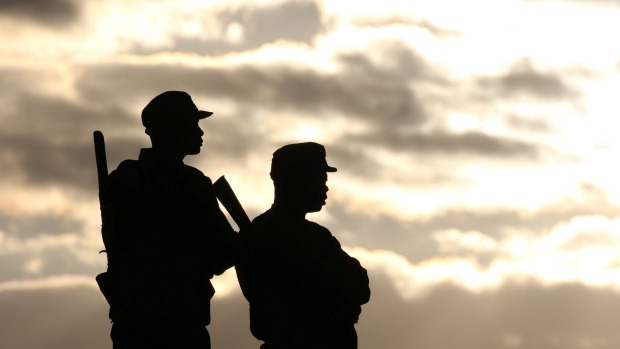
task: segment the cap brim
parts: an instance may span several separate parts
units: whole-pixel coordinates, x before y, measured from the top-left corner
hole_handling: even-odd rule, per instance
[[[203,119],[208,117],[212,115],[213,113],[214,112],[205,111],[201,111],[199,110],[196,115],[198,116],[198,119]]]
[[[330,166],[326,166],[325,171],[328,172],[337,172],[337,168],[332,167]]]

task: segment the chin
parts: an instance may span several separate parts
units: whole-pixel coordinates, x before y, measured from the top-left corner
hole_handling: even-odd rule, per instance
[[[321,203],[323,204],[313,206],[309,208],[309,212],[317,212],[321,211],[323,207],[325,204],[325,202]]]
[[[195,148],[190,150],[189,152],[188,150],[188,155],[196,155],[200,153],[201,151],[200,146],[199,148]]]

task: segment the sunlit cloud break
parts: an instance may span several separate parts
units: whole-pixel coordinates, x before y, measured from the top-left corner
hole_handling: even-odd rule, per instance
[[[40,279],[26,280],[13,280],[0,283],[0,292],[9,291],[37,290],[46,289],[60,289],[76,287],[87,287],[99,290],[95,280],[93,276],[69,275],[56,275]]]
[[[439,246],[440,255],[417,263],[411,263],[407,258],[392,251],[384,250],[370,250],[358,247],[350,247],[346,250],[371,270],[388,276],[404,299],[417,299],[429,293],[434,287],[444,284],[456,285],[474,292],[492,291],[508,284],[533,282],[545,286],[574,283],[597,288],[606,288],[620,292],[620,217],[612,219],[601,216],[583,216],[560,224],[541,236],[525,231],[506,232],[502,238],[495,240],[478,232],[451,230],[434,232],[433,236]]]

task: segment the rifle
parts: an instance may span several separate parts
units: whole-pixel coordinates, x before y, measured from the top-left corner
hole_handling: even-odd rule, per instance
[[[251,222],[246,213],[228,182],[224,176],[222,176],[214,182],[213,187],[215,195],[226,209],[241,231],[243,229],[248,228]]]
[[[109,246],[109,239],[103,228],[103,222],[105,221],[104,200],[105,202],[104,191],[106,187],[108,176],[108,170],[106,153],[104,136],[103,136],[102,132],[97,130],[93,132],[93,136],[95,153],[95,157],[97,169],[97,173],[99,194],[99,198],[102,222],[102,238],[106,250]]]
[[[104,227],[103,222],[105,221],[104,200],[104,191],[107,183],[108,171],[104,137],[101,131],[93,131],[93,136],[95,152],[95,158],[96,162],[100,205],[102,224],[102,239],[107,250],[108,247],[108,239],[104,231]],[[106,271],[97,275],[95,279],[102,293],[110,305],[112,304],[111,300],[113,292],[112,290],[113,284],[110,275]],[[100,252],[106,252],[106,250],[101,250]]]
[[[105,187],[107,179],[108,173],[107,159],[106,156],[105,141],[102,132],[97,130],[93,132],[94,143],[96,162],[97,168],[98,184],[100,199],[101,201],[101,196],[102,192]]]

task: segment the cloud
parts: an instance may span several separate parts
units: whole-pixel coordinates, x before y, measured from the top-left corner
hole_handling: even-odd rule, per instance
[[[553,286],[573,283],[598,288],[620,290],[620,285],[616,276],[620,263],[620,257],[617,252],[620,242],[617,232],[620,225],[620,218],[611,219],[599,216],[574,217],[566,223],[559,223],[549,230],[537,234],[527,230],[509,229],[503,231],[499,237],[493,237],[478,231],[466,231],[455,229],[433,231],[430,236],[435,243],[434,251],[426,252],[432,256],[413,262],[393,250],[369,250],[359,247],[351,247],[347,250],[359,259],[366,268],[379,270],[388,275],[403,297],[410,300],[422,297],[433,288],[443,283],[450,283],[475,292],[484,292],[517,282],[534,282],[544,285]],[[424,244],[409,245],[409,248],[424,248]]]
[[[0,91],[2,91],[1,99],[9,101],[20,95],[25,93],[30,89],[37,85],[40,81],[37,73],[29,69],[9,68],[0,67],[0,73],[4,77],[0,81]]]
[[[534,211],[516,208],[484,208],[480,209],[456,208],[450,208],[438,211],[432,215],[413,221],[410,226],[416,230],[431,231],[457,228],[461,230],[477,230],[493,237],[499,237],[502,231],[509,229],[526,229],[536,232],[547,231],[557,224],[568,221],[574,217],[600,214],[612,217],[618,214],[618,210],[609,204],[586,200],[582,202],[566,202],[548,205]]]
[[[454,254],[462,251],[471,252],[478,254],[485,254],[494,252],[497,247],[497,242],[493,239],[477,231],[461,231],[454,229],[447,230],[434,232],[433,236],[440,248],[440,252],[444,254]]]
[[[59,28],[66,26],[73,23],[79,18],[80,10],[78,3],[72,0],[30,0],[26,1],[18,0],[2,0],[0,3],[0,16],[15,16],[31,20],[47,26]]]
[[[395,283],[405,287],[404,294],[417,293],[442,282],[454,282],[471,289],[492,289],[514,279],[528,278],[552,284],[571,282],[581,282],[591,286],[611,285],[616,283],[613,278],[617,237],[613,233],[618,220],[598,215],[587,216],[587,212],[604,212],[605,208],[593,201],[565,206],[550,206],[535,212],[526,212],[515,209],[475,210],[451,210],[427,217],[405,220],[377,212],[352,211],[337,203],[328,205],[329,220],[326,224],[345,246],[351,246],[365,257],[365,262],[390,271]],[[7,226],[13,229],[21,224],[33,230],[28,240],[5,232],[0,240],[3,280],[24,279],[31,280],[38,277],[71,273],[95,275],[104,269],[105,256],[97,254],[101,244],[98,232],[62,231],[66,224],[79,224],[77,221],[60,222],[59,227],[24,224],[28,217],[8,219]],[[221,279],[224,294],[230,292],[230,281]],[[50,219],[43,215],[43,222],[55,223],[53,214]],[[609,214],[618,211],[609,206]],[[375,254],[374,250],[391,251]],[[56,228],[57,233],[46,233]]]
[[[97,252],[102,248],[100,240],[95,234],[77,233],[66,233],[56,235],[47,235],[41,234],[40,236],[21,240],[10,236],[0,235],[0,282],[9,282],[17,280],[16,282],[31,282],[38,279],[70,274],[79,275],[95,275],[105,270],[106,256]]]
[[[515,97],[525,97],[542,100],[571,100],[580,97],[581,93],[576,89],[568,84],[564,79],[553,73],[541,72],[532,67],[530,61],[522,61],[505,74],[495,77],[483,77],[478,79],[478,83],[481,87],[492,89],[502,97],[512,98]]]
[[[452,38],[459,37],[460,33],[456,30],[446,29],[436,25],[426,19],[416,20],[409,17],[399,16],[387,16],[389,17],[361,18],[352,20],[351,23],[356,26],[363,27],[383,27],[396,25],[411,26],[418,27],[425,30],[439,38]]]
[[[0,292],[0,304],[11,316],[0,317],[0,329],[3,340],[3,347],[14,349],[41,348],[63,348],[67,349],[111,347],[109,336],[110,323],[107,317],[107,311],[105,301],[99,292],[89,287],[75,287],[64,289],[38,289],[27,291],[8,291]]]
[[[94,290],[99,290],[94,277],[88,277],[77,275],[68,275],[63,275],[31,280],[14,280],[2,282],[0,284],[0,295],[4,292],[8,293],[13,292],[45,290],[52,290],[69,289],[77,287],[83,287]]]
[[[329,160],[335,164],[342,164],[339,170],[342,174],[342,171],[366,178],[370,180],[376,180],[382,177],[382,173],[381,169],[382,165],[380,160],[365,152],[363,147],[360,147],[358,144],[352,145],[345,140],[336,143],[326,144],[328,154],[327,156]],[[410,184],[418,184],[421,182],[426,182],[422,179],[408,177],[408,179]]]
[[[86,98],[116,99],[128,91],[144,90],[146,85],[152,92],[173,89],[179,86],[213,98],[222,98],[244,105],[279,110],[286,109],[308,113],[314,113],[319,117],[329,112],[337,112],[377,124],[390,123],[397,125],[418,123],[425,118],[421,106],[405,81],[396,76],[374,69],[365,62],[348,58],[344,71],[337,74],[319,72],[311,69],[277,64],[262,67],[249,65],[221,68],[211,67],[193,68],[176,65],[159,65],[139,66],[116,64],[87,68],[76,84]]]
[[[350,136],[348,140],[360,144],[379,146],[385,147],[394,152],[404,152],[417,155],[422,154],[432,155],[436,154],[447,155],[474,155],[500,158],[504,157],[515,158],[523,158],[531,160],[537,160],[543,150],[543,146],[515,139],[510,139],[492,136],[481,132],[473,131],[461,133],[450,133],[443,131],[437,131],[425,133],[421,132],[404,132],[390,127],[387,131],[355,136]]]
[[[464,256],[460,254],[440,253],[441,246],[432,235],[436,233],[457,230],[461,232],[478,232],[498,243],[509,236],[521,236],[532,243],[549,234],[560,226],[581,217],[597,216],[604,220],[612,220],[620,214],[618,209],[599,188],[583,185],[581,199],[569,200],[548,204],[534,210],[528,210],[516,207],[484,207],[480,208],[450,207],[423,214],[410,211],[407,217],[398,216],[381,209],[370,206],[358,206],[344,199],[331,198],[325,208],[330,218],[324,223],[344,245],[375,249],[394,251],[413,263],[419,263],[437,256]],[[465,257],[486,265],[496,253],[467,253]],[[603,230],[607,235],[613,235],[613,229],[607,228]],[[332,186],[330,191],[338,192],[339,188]],[[446,186],[444,182],[438,186]]]
[[[206,55],[220,55],[235,52],[241,52],[258,48],[263,45],[280,41],[285,41],[312,44],[315,37],[325,30],[322,20],[322,15],[319,7],[314,1],[296,1],[265,5],[251,5],[247,4],[231,7],[211,10],[210,16],[204,19],[202,25],[209,27],[217,34],[202,37],[201,32],[182,35],[175,34],[169,47],[146,48],[137,43],[131,51],[138,54],[150,54],[163,51],[190,52]]]
[[[0,122],[2,129],[0,133],[0,159],[3,163],[4,172],[3,181],[25,182],[35,186],[64,185],[89,190],[96,190],[96,176],[92,135],[93,131],[100,128],[115,131],[122,130],[126,128],[140,130],[136,127],[139,122],[138,118],[129,116],[127,112],[113,103],[101,108],[97,105],[87,105],[59,97],[51,97],[43,95],[22,94],[18,98],[5,101],[6,111]],[[124,149],[139,148],[142,143],[138,140],[125,136],[108,147],[108,158],[110,162],[117,162],[123,155]]]
[[[250,6],[224,10],[216,15],[226,27],[236,22],[244,28],[244,41],[256,47],[262,44],[279,40],[287,40],[299,42],[311,43],[314,37],[322,31],[322,22],[320,7],[313,1],[297,1],[293,2],[286,2],[264,7],[258,7]]]
[[[354,50],[349,52],[345,49],[336,56],[337,59],[345,71],[350,71],[352,75],[367,75],[371,78],[377,78],[388,81],[392,79],[396,81],[400,80],[404,82],[420,84],[421,82],[433,83],[440,86],[446,86],[445,79],[429,61],[422,55],[413,48],[406,41],[397,39],[382,39],[368,42],[363,50]]]
[[[56,235],[68,232],[74,232],[81,231],[83,227],[83,223],[75,218],[67,217],[66,212],[60,213],[40,213],[33,215],[25,216],[19,216],[0,210],[0,230],[5,236],[16,237],[27,239],[32,238],[43,234]]]
[[[90,136],[85,133],[97,126],[118,128],[131,127],[139,123],[139,118],[132,116],[116,101],[107,101],[103,102],[99,99],[75,101],[65,97],[60,97],[43,94],[34,94],[22,93],[20,96],[10,101],[12,105],[2,122],[11,124],[10,134],[33,132],[40,136],[47,132],[48,136],[53,137],[79,134],[79,139]],[[4,132],[9,133],[9,129]]]
[[[531,118],[518,115],[507,115],[507,124],[516,129],[525,130],[530,132],[539,133],[548,133],[552,131],[554,127],[547,121],[542,117]]]
[[[603,289],[595,289],[573,284],[545,287],[535,283],[511,284],[492,291],[476,293],[448,284],[438,285],[423,297],[407,301],[400,296],[393,284],[383,273],[371,270],[370,276],[372,293],[370,302],[362,307],[362,313],[357,328],[360,349],[379,348],[408,349],[417,347],[440,349],[519,348],[582,349],[584,343],[591,343],[591,347],[599,349],[616,349],[620,343],[617,333],[617,325],[620,321],[620,294]],[[55,288],[37,287],[20,290],[15,289],[0,291],[0,307],[12,316],[0,318],[0,334],[6,347],[13,349],[42,348],[56,348],[73,349],[110,347],[108,307],[98,290],[90,286],[77,284],[73,287]],[[215,299],[212,303],[212,323],[209,327],[213,347],[256,348],[260,343],[252,337],[249,330],[248,304],[237,291],[228,297]]]
[[[424,298],[411,302],[404,302],[381,275],[373,274],[371,280],[373,287],[373,295],[369,304],[364,306],[358,330],[360,337],[360,348],[371,348],[388,347],[396,349],[416,348],[453,349],[496,348],[502,349],[519,348],[533,349],[542,347],[552,349],[582,348],[583,343],[592,343],[592,348],[611,349],[620,345],[620,340],[617,336],[618,311],[617,306],[620,295],[606,290],[592,289],[577,285],[566,285],[548,288],[533,284],[512,284],[490,292],[476,293],[446,284],[438,286]]]
[[[97,188],[96,172],[93,145],[91,140],[66,139],[58,142],[51,138],[34,138],[30,135],[9,135],[0,133],[0,157],[6,167],[3,180],[21,182],[40,187],[58,185],[96,192]],[[116,140],[112,152],[108,152],[109,159],[116,160],[120,157],[115,149],[140,149],[141,142],[131,139]]]

